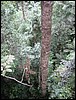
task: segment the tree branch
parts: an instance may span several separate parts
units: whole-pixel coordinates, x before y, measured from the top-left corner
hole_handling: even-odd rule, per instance
[[[25,85],[31,87],[33,86],[25,83],[21,83],[23,82],[19,81],[16,79],[15,78],[4,75],[1,74],[3,77],[13,80],[23,85]]]

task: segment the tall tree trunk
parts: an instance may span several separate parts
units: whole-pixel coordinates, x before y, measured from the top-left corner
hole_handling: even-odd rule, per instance
[[[24,8],[24,1],[22,1],[22,8],[23,18],[25,21],[25,17]]]
[[[41,44],[42,47],[41,52],[40,67],[40,85],[42,93],[42,96],[45,96],[46,95],[47,83],[48,69],[48,61],[50,50],[50,45],[51,31],[51,17],[52,13],[51,15],[52,9],[51,1],[41,1],[41,8],[42,12],[41,13],[41,17],[42,31],[42,46]]]

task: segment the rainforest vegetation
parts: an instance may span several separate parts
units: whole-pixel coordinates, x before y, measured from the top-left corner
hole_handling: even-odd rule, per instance
[[[1,1],[1,99],[47,99],[75,99],[75,1]]]

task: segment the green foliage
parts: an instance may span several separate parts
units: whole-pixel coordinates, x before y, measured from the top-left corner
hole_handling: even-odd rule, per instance
[[[73,50],[72,53],[71,53],[66,56],[66,60],[63,60],[61,64],[60,62],[60,64],[57,68],[53,69],[51,64],[49,64],[49,67],[48,74],[49,72],[48,77],[48,90],[50,97],[49,95],[49,99],[70,99],[68,98],[73,99],[75,98],[75,60],[74,62],[75,58],[74,60],[75,56],[75,52]],[[50,61],[53,62],[53,61],[54,60]]]
[[[70,61],[75,58],[75,29],[74,25],[75,23],[75,2],[73,1],[54,1],[52,15],[52,28],[51,45],[51,50],[49,59],[48,78],[48,90],[50,97],[49,95],[49,99],[71,99],[75,98],[75,92],[74,88],[75,84],[74,85],[75,81],[74,83],[75,79],[75,75],[74,70],[73,68],[73,72],[70,72],[70,68],[74,66],[75,63],[72,60],[72,64],[70,64]],[[64,64],[60,63],[64,58],[65,60]],[[62,77],[64,76],[69,77],[64,79]],[[69,67],[69,70],[67,70],[67,67]],[[73,85],[73,90],[72,88]]]
[[[10,68],[14,68],[14,64],[13,60],[15,60],[14,56],[12,55],[6,55],[8,56],[3,56],[1,60],[1,70],[3,75],[5,75],[7,71],[8,72],[13,72],[13,69]]]
[[[75,87],[75,83],[74,85],[75,81],[75,73],[72,73],[70,77],[69,76],[66,82],[65,78],[63,81],[63,79],[60,75],[59,72],[56,71],[54,71],[54,72],[48,79],[48,90],[50,97],[49,95],[49,99],[67,99],[71,98],[72,99],[76,97],[74,97],[75,95],[75,91],[74,93],[75,89],[74,91]],[[62,66],[60,72],[64,70],[62,68]],[[57,70],[59,71],[59,69]],[[65,69],[65,71],[66,71],[66,70]]]
[[[11,68],[6,70],[11,71],[13,70],[14,71],[10,73],[6,73],[6,75],[14,77],[19,80],[21,80],[23,71],[23,70],[24,69],[19,67],[22,66],[26,63],[26,58],[28,54],[31,61],[31,69],[36,71],[37,73],[39,70],[39,64],[40,52],[41,48],[40,46],[41,32],[40,28],[41,20],[41,11],[40,2],[38,2],[34,3],[34,1],[28,2],[24,2],[24,8],[26,20],[23,19],[22,8],[21,2],[17,1],[1,1],[1,27],[2,25],[1,32],[1,55],[2,57],[1,62],[2,66],[5,64],[8,59],[5,61],[6,56],[10,54],[10,55],[14,55],[15,58],[14,62],[12,62],[9,65],[10,67]],[[36,76],[30,76],[31,80],[31,84],[33,84],[37,83],[37,86],[35,86],[29,91],[29,90],[28,86],[27,89],[21,85],[20,85],[13,83],[12,87],[10,82],[10,87],[5,87],[5,83],[3,86],[4,86],[2,90],[3,90],[4,95],[8,94],[9,96],[10,99],[18,98],[22,99],[27,98],[35,98],[33,94],[32,96],[32,89],[33,89],[36,96],[37,96],[38,93],[37,92],[39,90],[33,88],[36,87],[38,88],[38,72]],[[4,92],[4,87],[7,90],[5,94]],[[6,63],[5,68],[9,66]],[[3,67],[1,67],[2,71],[4,71],[3,68]],[[24,81],[25,82],[26,82],[25,78]],[[10,88],[9,91],[8,88],[11,87]],[[11,59],[9,60],[11,61]],[[11,64],[13,63],[13,65]],[[35,92],[36,91],[36,94]]]
[[[68,46],[66,45],[69,44],[71,45],[71,41],[73,41],[74,37],[73,37],[75,33],[75,30],[74,25],[75,17],[75,13],[74,8],[75,10],[74,2],[71,3],[66,1],[67,2],[63,3],[60,1],[59,2],[57,1],[55,2],[54,3],[53,8],[52,23],[52,36],[51,40],[52,38],[51,43],[51,51],[52,51],[55,53],[53,54],[58,53],[60,54],[60,52],[63,52],[62,55],[66,54],[62,51],[65,49],[67,49]],[[70,34],[74,33],[73,35]],[[69,20],[70,17],[70,22]],[[64,58],[63,56],[62,58]]]

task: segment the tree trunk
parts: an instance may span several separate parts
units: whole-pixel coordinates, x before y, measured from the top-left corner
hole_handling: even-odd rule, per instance
[[[24,1],[22,1],[22,8],[23,18],[25,21],[25,17],[24,8]]]
[[[42,42],[41,46],[42,46],[41,52],[40,67],[40,85],[42,93],[42,96],[45,96],[46,94],[47,87],[47,83],[48,69],[48,61],[50,50],[50,45],[51,31],[51,23],[52,25],[51,21],[51,17],[52,13],[50,12],[52,12],[52,8],[51,1],[41,1],[41,10],[42,10],[41,14],[41,18],[42,30],[41,28],[42,34]]]

